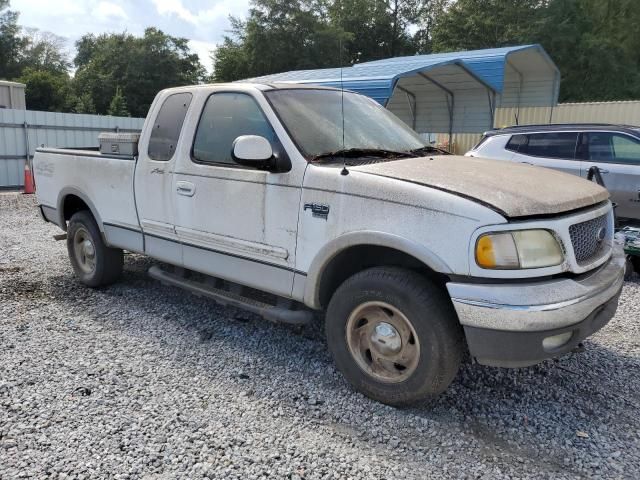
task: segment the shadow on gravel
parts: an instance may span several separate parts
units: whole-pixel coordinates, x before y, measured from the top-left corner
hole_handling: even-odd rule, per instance
[[[630,383],[626,370],[640,368],[640,360],[610,349],[594,341],[587,341],[587,352],[525,369],[509,370],[465,364],[449,389],[441,396],[409,409],[395,411],[397,415],[411,415],[457,429],[478,439],[489,456],[498,450],[535,459],[541,458],[535,444],[542,442],[564,448],[585,449],[575,431],[606,432],[612,430],[633,442],[633,430],[638,422],[635,416],[640,409],[637,396],[639,384]],[[268,371],[287,377],[289,384],[299,385],[300,392],[281,392],[279,402],[300,412],[297,402],[310,396],[306,391],[322,392],[327,404],[320,408],[323,415],[344,428],[352,428],[349,420],[343,421],[336,405],[329,405],[337,398],[359,403],[363,416],[386,408],[353,392],[334,369],[325,344],[321,326],[313,325],[301,329],[285,325],[271,324],[257,317],[232,308],[224,308],[211,301],[200,299],[179,289],[164,286],[146,276],[146,271],[154,262],[142,256],[127,255],[125,273],[122,282],[106,289],[88,290],[75,280],[70,269],[68,274],[53,276],[27,284],[11,284],[18,297],[27,296],[36,297],[44,291],[59,302],[81,307],[85,297],[99,297],[100,305],[86,312],[98,322],[111,323],[113,328],[121,328],[115,310],[113,316],[104,314],[105,306],[116,305],[129,311],[126,327],[128,334],[146,336],[160,344],[173,343],[172,335],[178,335],[187,356],[215,341],[224,347],[241,351],[254,361],[269,366]],[[252,397],[273,399],[273,377],[244,378],[240,375],[218,372],[213,361],[204,360],[213,379],[223,374],[236,383],[241,391],[249,383]],[[559,469],[563,469],[563,450],[544,459]],[[147,325],[137,319],[141,314],[157,321],[151,332],[146,331]],[[302,411],[312,420],[316,420],[318,407]],[[611,410],[611,403],[627,405],[626,409]],[[422,442],[427,440],[406,437],[403,441]],[[319,400],[316,406],[325,404],[325,400]],[[401,436],[402,428],[393,433]],[[173,361],[181,362],[179,354]]]

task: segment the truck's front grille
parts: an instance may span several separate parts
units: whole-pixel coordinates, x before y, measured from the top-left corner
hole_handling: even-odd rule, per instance
[[[569,232],[573,248],[577,263],[581,266],[588,264],[596,260],[605,254],[610,242],[608,241],[612,236],[612,232],[609,231],[607,214],[599,217],[569,226]]]

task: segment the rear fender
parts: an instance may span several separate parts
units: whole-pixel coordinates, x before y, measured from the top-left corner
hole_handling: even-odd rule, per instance
[[[98,225],[100,230],[104,235],[104,230],[103,223],[99,214],[93,203],[89,198],[89,196],[74,187],[65,187],[60,192],[58,196],[57,206],[58,220],[58,224],[63,230],[67,231],[67,226],[65,218],[64,205],[66,199],[71,195],[73,195],[79,198],[87,205]]]

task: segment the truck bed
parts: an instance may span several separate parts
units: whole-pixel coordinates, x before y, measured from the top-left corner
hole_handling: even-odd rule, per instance
[[[36,150],[33,161],[39,200],[48,219],[61,226],[64,220],[62,216],[63,207],[62,198],[71,193],[83,200],[91,209],[98,222],[104,229],[105,236],[109,236],[109,226],[140,230],[135,204],[133,184],[136,161],[133,156],[102,154],[96,150],[40,148]]]

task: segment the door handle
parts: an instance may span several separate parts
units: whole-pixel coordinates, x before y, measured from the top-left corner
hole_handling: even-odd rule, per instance
[[[178,194],[191,197],[195,194],[195,186],[193,183],[184,181],[177,181],[176,184],[176,190]]]

